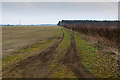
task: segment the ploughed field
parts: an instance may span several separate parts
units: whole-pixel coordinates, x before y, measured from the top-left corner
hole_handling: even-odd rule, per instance
[[[3,53],[2,64],[3,78],[108,78],[112,77],[113,78],[117,78],[119,73],[116,71],[117,65],[113,55],[106,54],[102,55],[98,52],[99,48],[86,41],[81,35],[75,32],[62,27],[55,26],[47,27],[33,27],[29,26],[25,27],[24,26],[20,26],[18,27],[3,27]]]

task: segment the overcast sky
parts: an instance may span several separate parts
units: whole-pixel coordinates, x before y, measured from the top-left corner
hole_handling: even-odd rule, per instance
[[[21,24],[58,24],[56,23],[60,20],[93,20],[117,20],[118,18],[118,3],[116,2],[3,2],[2,5],[2,23],[5,24],[18,24],[20,20],[21,22]]]

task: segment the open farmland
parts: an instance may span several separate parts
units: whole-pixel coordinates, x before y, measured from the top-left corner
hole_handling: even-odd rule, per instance
[[[57,27],[41,27],[31,26],[33,27],[29,26],[30,27],[26,26],[28,27],[20,26],[14,27],[10,26],[12,27],[2,27],[2,35],[3,51],[3,57],[7,55],[9,54],[7,53],[12,53],[20,50],[26,48],[30,47],[31,45],[39,42],[46,41],[46,40],[55,38],[59,30],[59,28]]]
[[[75,32],[63,27],[57,27],[59,26],[55,27],[5,27],[3,28],[4,38],[2,39],[5,39],[4,35],[8,36],[7,34],[12,37],[13,35],[15,36],[14,37],[10,39],[16,39],[12,43],[11,45],[15,45],[18,49],[14,52],[8,53],[3,57],[3,61],[2,65],[3,69],[3,78],[111,78],[117,78],[119,73],[118,74],[117,67],[118,67],[116,62],[115,55],[107,53],[108,54],[99,52],[100,48],[84,39],[81,34]],[[20,40],[28,40],[29,44],[25,44],[26,42],[27,41],[21,43],[21,48],[19,48],[19,44],[17,45],[15,41],[19,41]],[[17,30],[16,33],[17,34],[13,34],[10,32],[10,28],[12,32],[13,31]],[[10,44],[6,47],[14,48],[16,47],[11,47]],[[19,35],[21,38],[17,39],[19,37],[14,35]],[[3,46],[5,46],[4,43],[5,43],[4,41]],[[7,42],[6,40],[6,44],[7,46]],[[7,39],[8,37],[5,38]],[[26,46],[28,47],[23,47]]]
[[[23,59],[32,55],[38,54],[39,53],[46,49],[46,48],[54,43],[57,39],[57,37],[59,37],[60,32],[60,28],[58,27],[36,27],[32,26],[34,27],[29,26],[27,27],[22,26],[18,26],[16,27],[3,27],[3,33],[2,37],[3,41],[3,55],[2,53],[3,57],[3,64],[2,62],[3,66],[1,67],[5,68],[8,67],[13,64],[17,64],[15,63],[18,62]]]
[[[41,2],[37,0],[38,2],[32,0],[28,1],[27,0],[21,1],[23,0],[18,0],[18,2],[14,0],[2,0],[1,6],[2,6],[2,17],[0,24],[2,36],[0,36],[1,49],[0,68],[0,80],[15,80],[42,80],[40,79],[47,80],[49,79],[54,80],[73,80],[71,79],[79,80],[83,79],[88,80],[92,79],[95,80],[100,80],[104,79],[113,80],[120,80],[120,14],[120,1],[116,0],[113,2],[108,0],[104,2],[105,1],[97,1],[99,0],[93,1],[88,0],[82,1],[67,1],[62,0],[55,2],[47,2],[45,1]]]

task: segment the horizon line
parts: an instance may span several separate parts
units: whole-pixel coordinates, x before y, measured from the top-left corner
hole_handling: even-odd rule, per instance
[[[17,23],[17,24],[6,23],[4,24],[0,24],[1,25],[48,25],[46,24],[51,25],[57,25],[57,23],[42,23],[38,24],[40,23],[34,24],[35,23],[31,24],[24,24],[20,23],[22,24]],[[79,19],[73,20],[75,19],[69,19],[70,20],[68,21],[120,21],[119,19],[115,20],[100,20],[102,19],[96,20],[83,20],[85,19],[81,20],[77,20]],[[67,21],[68,19],[62,19]],[[60,20],[57,22],[61,21],[63,21],[61,20]]]

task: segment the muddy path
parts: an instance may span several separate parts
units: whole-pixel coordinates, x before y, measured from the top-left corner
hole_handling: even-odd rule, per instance
[[[70,34],[71,42],[70,50],[69,48],[66,54],[64,59],[63,60],[63,64],[67,66],[67,68],[71,70],[75,75],[76,77],[81,78],[93,78],[94,77],[88,70],[84,68],[81,61],[79,56],[78,55],[75,42],[74,38],[72,34]],[[81,46],[82,46],[82,45],[81,44]]]
[[[70,34],[71,42],[66,54],[65,55],[65,56],[61,58],[58,62],[58,64],[49,72],[48,77],[51,78],[51,74],[53,74],[55,69],[60,66],[65,65],[66,65],[68,70],[72,71],[77,78],[85,78],[89,79],[90,78],[94,78],[94,75],[87,70],[82,64],[80,57],[79,55],[78,57],[77,49],[76,48],[76,44],[74,38],[72,34]]]
[[[4,75],[3,73],[3,77],[12,78],[22,77],[23,78],[45,78],[47,76],[49,68],[49,64],[51,60],[53,54],[57,47],[64,37],[64,33],[63,30],[60,38],[58,38],[58,39],[54,44],[41,53],[37,55],[29,57],[28,58],[24,60],[19,62],[20,63],[16,63],[18,64],[8,72],[7,71]]]

